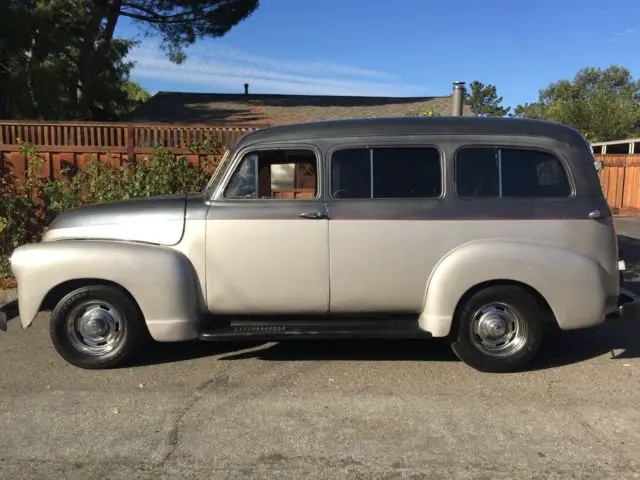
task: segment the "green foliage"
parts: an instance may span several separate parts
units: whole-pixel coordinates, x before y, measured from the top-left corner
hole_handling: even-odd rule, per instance
[[[132,110],[137,104],[131,97],[129,75],[134,64],[125,58],[136,42],[124,39],[111,39],[107,44],[103,44],[99,63],[81,83],[78,78],[81,57],[90,18],[89,11],[76,0],[53,0],[47,1],[25,0],[5,3],[0,8],[0,31],[10,31],[11,35],[2,35],[0,41],[0,117],[13,118],[65,120],[76,117],[78,95],[89,95],[85,107],[85,117],[94,120],[115,120]]]
[[[206,134],[202,141],[194,141],[189,145],[185,146],[193,153],[198,151],[203,152],[208,155],[214,154],[217,151],[224,148],[224,144],[218,140],[213,138],[210,134]]]
[[[415,112],[411,112],[406,115],[407,116],[416,116],[431,117],[440,116],[440,114],[434,110],[430,108],[429,109],[423,112],[419,111]]]
[[[497,91],[496,86],[489,84],[486,85],[476,80],[470,84],[469,92],[466,96],[466,103],[475,115],[484,116],[497,116],[501,117],[506,115],[511,108],[502,106],[503,97],[497,95]]]
[[[617,140],[633,137],[639,134],[638,122],[640,118],[640,82],[633,80],[631,73],[625,67],[611,66],[605,69],[591,67],[580,69],[573,80],[561,80],[550,85],[539,92],[539,99],[536,103],[521,105],[516,108],[516,115],[520,117],[543,119],[563,123],[577,129],[591,142]]]
[[[41,203],[43,199],[43,188],[47,182],[43,175],[44,160],[32,147],[21,143],[20,148],[21,152],[29,159],[24,180],[18,181],[13,174],[2,174],[0,181],[2,188],[2,195],[0,201],[0,281],[10,276],[7,259],[13,249],[22,244],[39,240],[37,225],[43,214]]]
[[[197,165],[193,165],[183,156],[175,158],[171,151],[159,146],[142,161],[119,167],[94,159],[87,164],[86,169],[74,172],[68,169],[58,178],[52,180],[43,175],[44,159],[31,144],[20,143],[20,150],[27,160],[28,169],[23,180],[7,173],[0,178],[3,193],[0,197],[0,280],[10,277],[7,259],[16,246],[40,240],[46,225],[56,216],[66,210],[84,205],[148,196],[202,191],[210,177],[214,161],[211,157]]]
[[[517,106],[514,110],[514,117],[519,118],[526,118],[538,120],[549,120],[546,106],[538,102],[532,103],[525,103]]]

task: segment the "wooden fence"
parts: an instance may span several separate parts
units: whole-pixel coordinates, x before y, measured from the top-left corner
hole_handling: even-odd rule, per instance
[[[640,155],[636,154],[631,155],[621,154],[595,154],[596,159],[603,161],[604,167],[600,175],[603,191],[612,210],[616,213],[624,215],[640,215]]]
[[[219,157],[224,149],[249,132],[269,126],[267,125],[195,125],[107,123],[87,122],[78,123],[70,122],[24,122],[0,120],[0,168],[4,171],[10,171],[19,177],[23,175],[26,168],[26,160],[20,152],[19,141],[31,143],[45,159],[45,175],[55,177],[64,165],[82,169],[85,164],[93,158],[116,165],[137,160],[157,146],[169,148],[175,156],[183,155],[196,165],[205,157]]]

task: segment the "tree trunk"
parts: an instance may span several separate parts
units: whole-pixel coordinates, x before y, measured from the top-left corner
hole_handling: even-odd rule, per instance
[[[69,108],[72,116],[77,118],[88,119],[88,111],[87,90],[90,88],[91,78],[90,74],[94,52],[94,46],[100,31],[102,20],[106,12],[106,5],[95,5],[90,13],[90,17],[85,27],[82,46],[81,46],[77,63],[77,74],[73,77],[69,86]]]
[[[33,85],[34,69],[34,50],[36,47],[36,41],[39,31],[36,27],[33,33],[30,48],[26,53],[26,85],[34,114],[38,119],[42,120],[43,117],[35,89]]]
[[[103,65],[111,45],[114,31],[119,17],[122,0],[115,0],[111,3],[107,3],[96,8],[85,31],[85,38],[81,52],[79,66],[78,111],[81,118],[88,120],[91,116],[91,109],[93,105],[93,83]],[[102,20],[106,17],[106,23],[102,29]]]

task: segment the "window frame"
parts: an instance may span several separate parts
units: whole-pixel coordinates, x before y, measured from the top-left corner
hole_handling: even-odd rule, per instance
[[[395,143],[388,143],[353,143],[343,144],[333,147],[328,150],[326,160],[327,167],[326,172],[327,179],[326,183],[327,187],[326,198],[333,201],[415,201],[420,201],[441,200],[445,197],[447,180],[446,163],[445,150],[436,144],[420,142],[418,143],[407,142]],[[439,156],[440,176],[440,195],[429,197],[387,197],[381,198],[375,197],[373,189],[374,185],[373,152],[374,149],[389,149],[391,148],[399,149],[408,148],[416,149],[420,148],[437,150]],[[370,197],[364,198],[337,198],[332,195],[333,169],[334,153],[345,150],[354,150],[359,149],[369,150],[370,172]]]
[[[487,142],[489,143],[472,143],[457,146],[453,154],[453,189],[457,198],[463,200],[487,200],[506,199],[514,201],[521,200],[553,201],[566,200],[572,199],[576,197],[576,189],[573,172],[570,164],[561,156],[547,148],[543,148],[536,146],[521,145]],[[531,151],[545,154],[558,161],[565,174],[570,190],[569,195],[565,196],[503,196],[502,167],[502,149],[511,150],[518,150]],[[483,197],[473,196],[463,196],[459,194],[458,189],[457,175],[458,157],[460,151],[467,148],[490,149],[498,152],[498,196],[487,196]]]
[[[276,143],[270,144],[250,145],[238,150],[234,156],[232,164],[229,168],[226,177],[221,180],[218,190],[212,199],[231,203],[236,202],[248,202],[252,203],[261,202],[275,202],[279,203],[289,201],[299,202],[306,201],[317,201],[322,199],[323,193],[323,180],[322,155],[317,146],[310,144],[293,144]],[[227,190],[232,179],[239,167],[246,157],[252,153],[263,151],[276,151],[279,150],[305,150],[313,153],[316,163],[316,196],[307,198],[233,198],[227,197]],[[255,182],[259,182],[258,177]]]

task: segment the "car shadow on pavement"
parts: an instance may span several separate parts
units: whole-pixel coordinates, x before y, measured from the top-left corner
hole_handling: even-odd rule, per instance
[[[457,361],[457,358],[446,343],[434,340],[415,340],[411,339],[403,340],[369,339],[365,340],[351,339],[341,340],[295,340],[278,342],[266,348],[222,356],[220,360],[236,360],[254,358],[270,361]]]
[[[219,360],[261,359],[267,361],[431,361],[435,362],[459,361],[445,341],[435,340],[340,340],[296,341],[280,342],[264,348],[222,355]],[[541,370],[566,366],[595,358],[606,354],[610,359],[622,361],[626,359],[640,358],[640,319],[611,319],[598,326],[576,331],[561,331],[557,328],[551,328],[545,336],[539,352],[526,370]]]
[[[277,362],[335,361],[411,361],[440,362],[459,361],[445,340],[438,339],[422,340],[372,339],[366,340],[344,339],[340,340],[292,340],[276,342],[216,342],[150,343],[137,357],[133,366],[144,366],[192,360],[200,358],[217,356],[220,361],[255,359]],[[612,360],[623,361],[629,359],[640,358],[640,317],[639,318],[610,319],[598,326],[572,331],[561,331],[556,326],[548,329],[538,353],[526,370],[532,371],[550,369],[578,363],[605,355]]]
[[[5,313],[8,321],[14,320],[19,316],[18,301],[13,299],[12,301],[8,302],[0,307],[0,312]]]
[[[293,340],[277,342],[200,342],[170,343],[151,343],[137,357],[133,366],[142,366],[183,361],[187,360],[220,355],[219,360],[261,359],[267,361],[316,361],[320,360],[347,361],[457,361],[457,358],[445,343],[431,340],[355,340]]]
[[[264,344],[257,342],[250,343],[248,342],[209,342],[191,341],[189,342],[177,342],[173,343],[149,342],[136,356],[132,363],[128,367],[148,366],[192,360],[205,357],[212,357],[218,355],[237,352],[250,348],[255,348]]]

